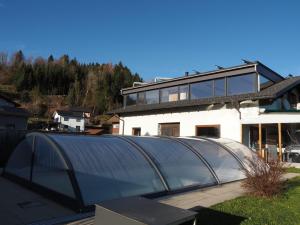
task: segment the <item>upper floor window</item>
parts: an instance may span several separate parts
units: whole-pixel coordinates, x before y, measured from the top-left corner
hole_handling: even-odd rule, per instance
[[[165,88],[161,89],[160,102],[167,102],[178,101],[178,88],[179,90],[178,86],[173,87]]]
[[[191,99],[196,99],[210,97],[213,95],[213,84],[212,80],[208,81],[205,81],[197,83],[194,83],[190,85]]]
[[[261,75],[259,75],[259,84],[260,90],[262,90],[272,85],[274,82],[265,77]]]
[[[149,91],[146,91],[145,94],[145,101],[146,99],[145,103],[148,104],[154,104],[159,103],[159,90],[153,90]]]
[[[257,88],[256,81],[256,74],[252,73],[254,74],[249,74],[236,76],[232,76],[227,78],[227,95],[234,95],[238,94],[251,93],[256,92]]]
[[[137,101],[137,94],[135,93],[131,94],[126,95],[126,106],[136,105]]]
[[[141,104],[139,105],[145,104],[145,92],[140,92],[138,93],[137,94],[137,104]]]
[[[225,96],[226,94],[225,82],[225,78],[222,78],[214,80],[214,96]]]
[[[179,86],[179,100],[185,100],[189,99],[189,85],[183,85]]]

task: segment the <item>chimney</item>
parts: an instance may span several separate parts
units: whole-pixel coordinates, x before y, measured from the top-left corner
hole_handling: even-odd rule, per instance
[[[189,76],[189,72],[185,72],[185,76]]]

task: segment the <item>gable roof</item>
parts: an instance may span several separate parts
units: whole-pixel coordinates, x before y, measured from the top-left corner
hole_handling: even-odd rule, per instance
[[[10,116],[27,117],[27,118],[31,115],[26,109],[13,107],[5,106],[0,106],[0,113],[1,115]]]
[[[9,98],[4,95],[0,93],[0,98],[1,98],[8,102],[12,104],[16,107],[19,107],[20,105]]]
[[[202,105],[236,102],[247,100],[272,99],[276,99],[295,87],[300,84],[300,76],[296,76],[298,77],[287,78],[259,92],[255,93],[242,94],[238,95],[227,96],[213,97],[194,100],[188,100],[169,102],[157,104],[141,105],[132,106],[128,106],[125,108],[120,108],[109,112],[106,114],[127,114],[150,111],[174,110],[182,108],[196,108]]]

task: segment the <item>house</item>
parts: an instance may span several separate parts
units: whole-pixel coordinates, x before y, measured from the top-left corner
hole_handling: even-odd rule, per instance
[[[120,90],[125,100],[123,107],[108,113],[119,116],[121,121],[119,133],[126,135],[155,135],[178,136],[202,136],[227,138],[241,142],[254,149],[264,156],[268,153],[281,157],[286,146],[299,143],[300,135],[300,77],[283,77],[259,61],[251,62],[245,60],[245,64],[226,68],[219,67],[217,70],[189,75],[171,79],[158,80],[152,83],[146,83]]]
[[[83,132],[85,129],[85,122],[84,113],[82,112],[67,110],[56,110],[53,115],[54,121],[55,122],[58,124],[58,129],[61,130],[73,132]]]
[[[26,130],[27,128],[27,122],[28,118],[30,115],[28,111],[22,108],[20,108],[20,105],[6,97],[2,95],[0,95],[0,129],[7,129],[22,130]]]
[[[109,119],[107,120],[107,124],[111,125],[110,126],[110,130],[109,128],[111,134],[118,135],[119,133],[119,128],[120,120],[118,116],[115,115],[113,116]]]

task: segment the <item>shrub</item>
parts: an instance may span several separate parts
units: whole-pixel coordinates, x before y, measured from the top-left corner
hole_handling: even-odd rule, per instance
[[[264,160],[259,156],[252,159],[248,159],[249,170],[245,170],[246,179],[243,181],[242,186],[252,195],[256,196],[271,197],[276,195],[280,193],[283,188],[283,175],[285,170],[282,163],[279,161],[272,161],[268,163],[264,162]]]

